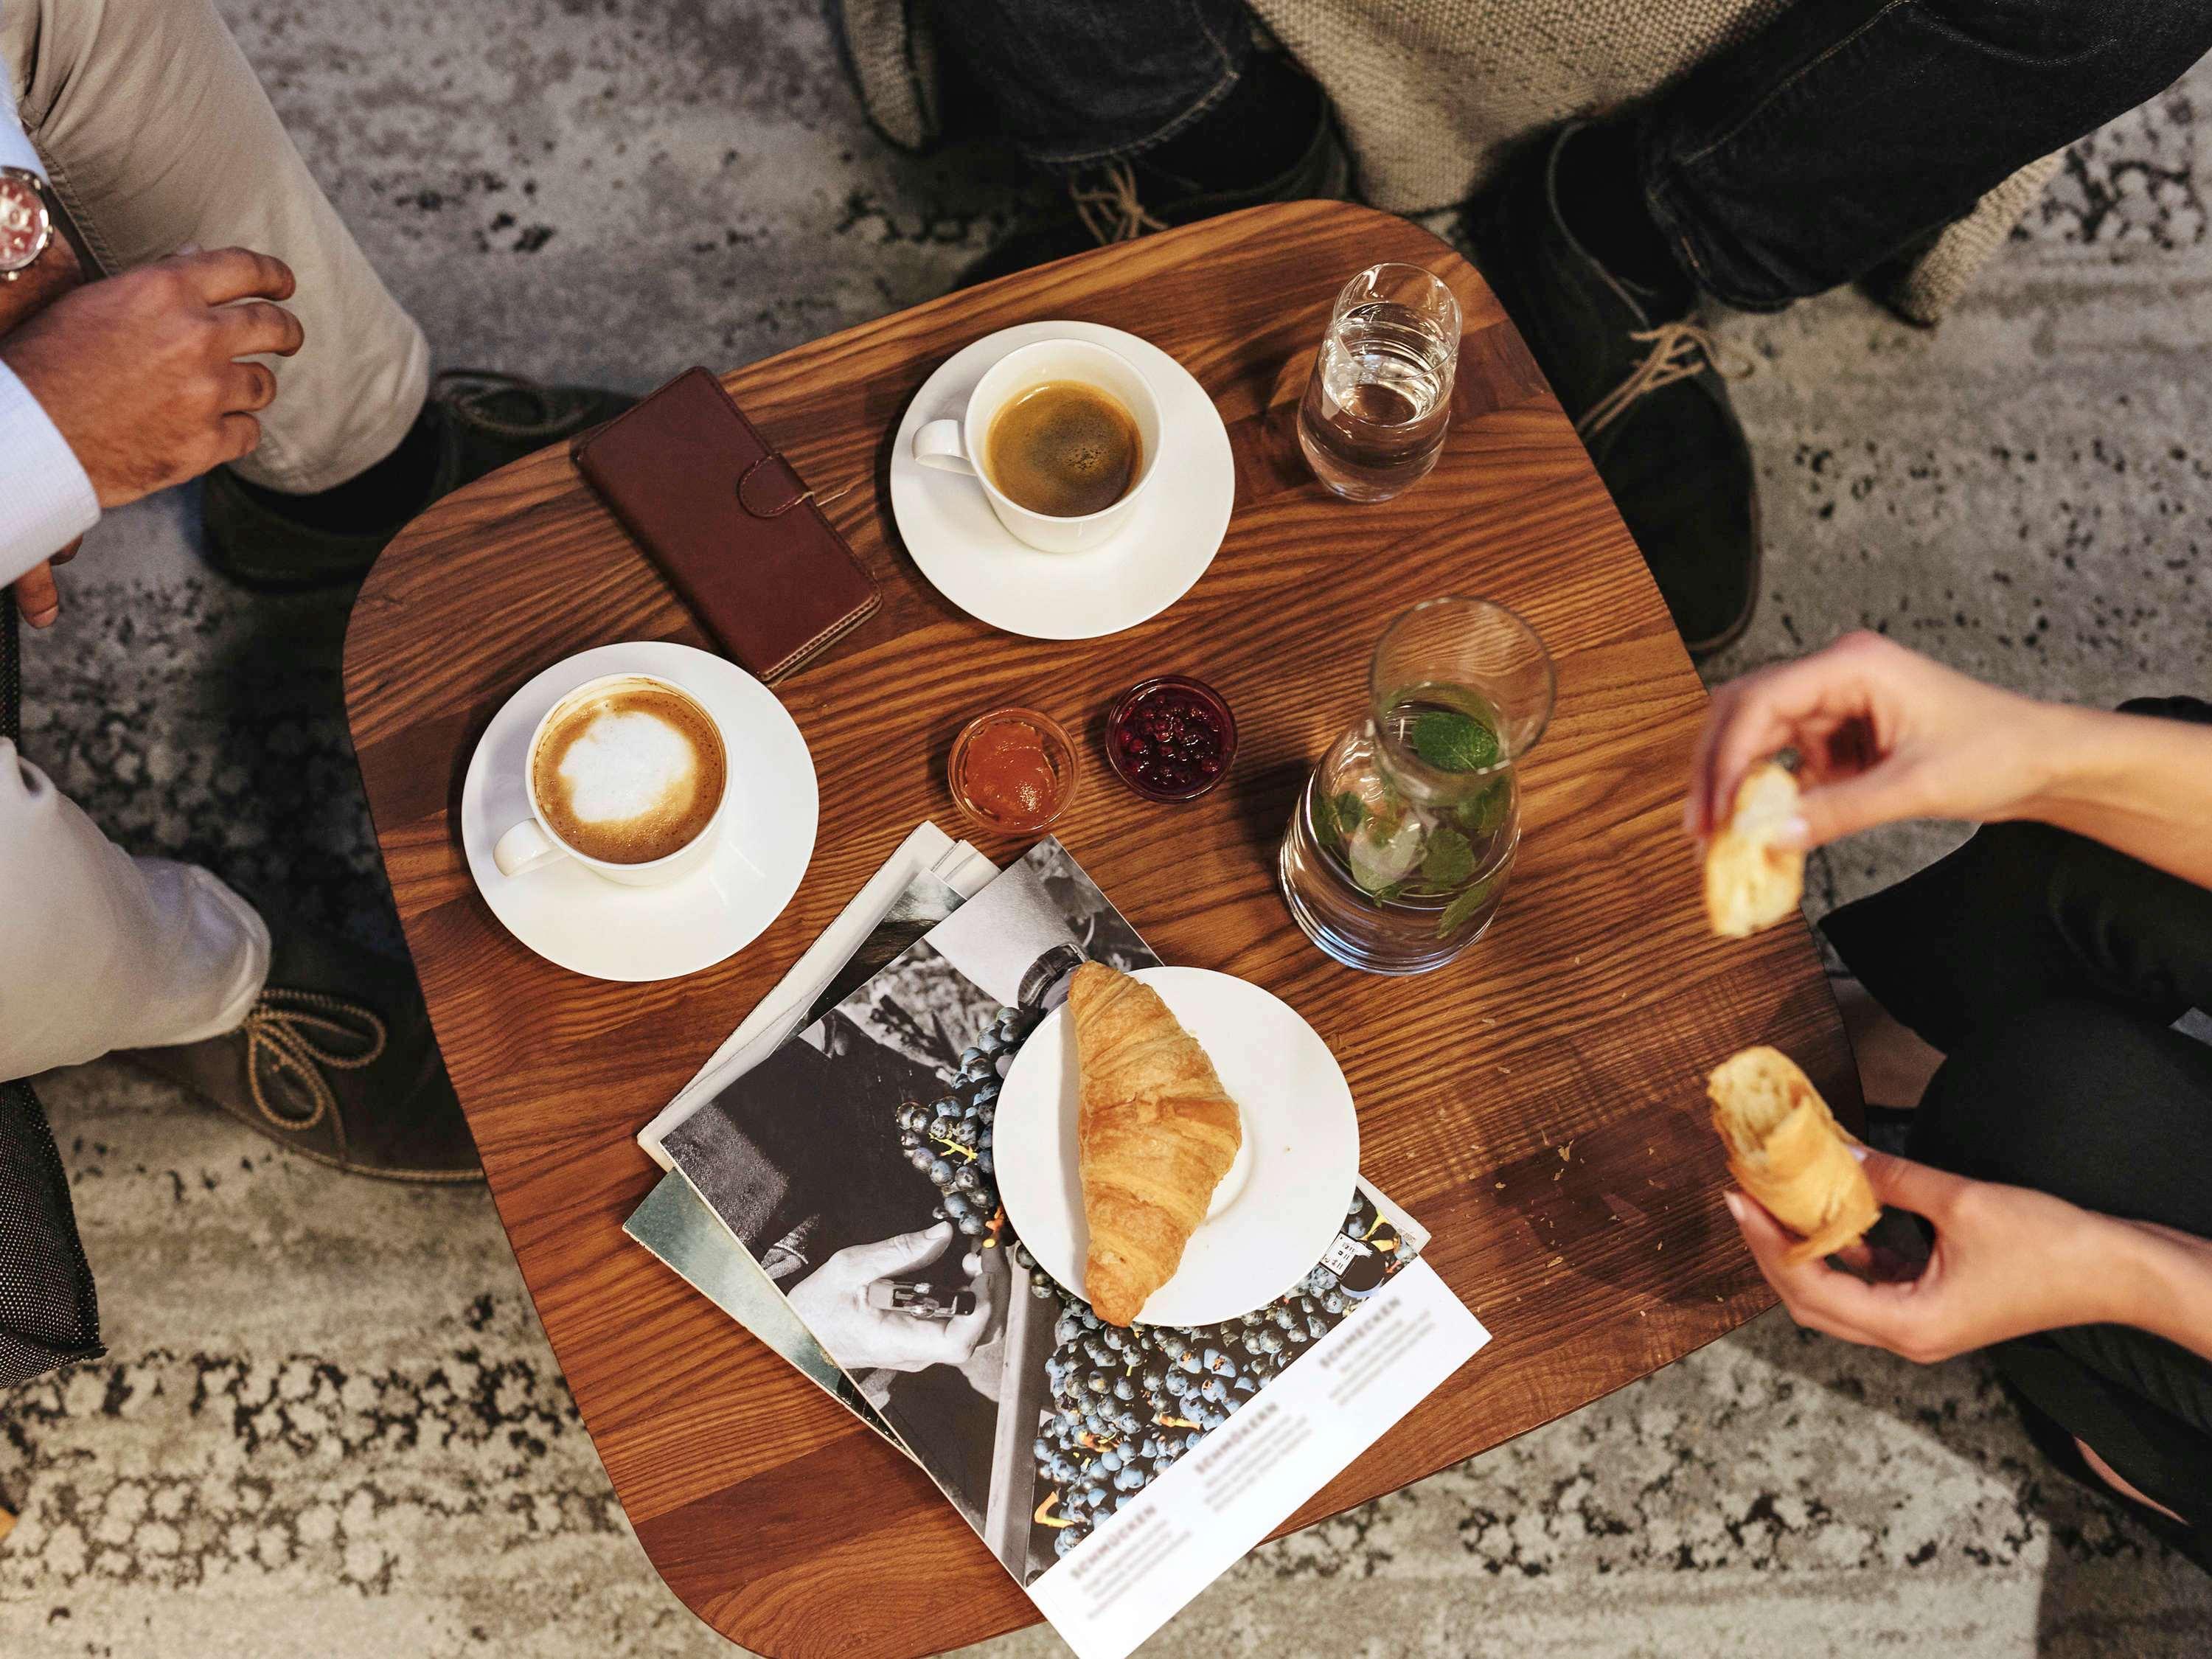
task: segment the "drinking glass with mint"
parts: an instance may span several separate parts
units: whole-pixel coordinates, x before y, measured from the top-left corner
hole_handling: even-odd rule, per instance
[[[1393,975],[1419,973],[1447,964],[1483,934],[1501,901],[1520,836],[1518,766],[1540,736],[1552,710],[1556,680],[1553,663],[1532,629],[1513,611],[1488,601],[1454,598],[1427,601],[1399,616],[1385,631],[1372,659],[1368,711],[1330,746],[1302,791],[1279,854],[1279,879],[1296,920],[1325,952],[1349,966]]]

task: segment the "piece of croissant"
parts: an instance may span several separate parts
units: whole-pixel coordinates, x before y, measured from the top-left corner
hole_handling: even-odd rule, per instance
[[[1795,776],[1782,765],[1771,760],[1753,769],[1738,787],[1729,822],[1712,837],[1705,859],[1705,898],[1710,925],[1716,935],[1742,939],[1797,913],[1802,899],[1805,853],[1774,845],[1775,837],[1797,812],[1801,792]]]
[[[1742,1188],[1802,1240],[1788,1251],[1788,1260],[1797,1264],[1832,1254],[1860,1238],[1880,1216],[1881,1207],[1852,1149],[1861,1145],[1837,1123],[1825,1101],[1800,1068],[1779,1050],[1762,1046],[1742,1050],[1712,1072],[1707,1079],[1715,1125],[1727,1148],[1730,1171]]]
[[[1091,1306],[1101,1319],[1119,1327],[1132,1323],[1150,1296],[1176,1273],[1188,1240],[1206,1218],[1214,1189],[1231,1167],[1241,1145],[1240,1116],[1201,1046],[1180,1024],[1155,991],[1127,974],[1097,963],[1085,963],[1072,977],[1068,1002],[1079,1067],[1079,1151],[1081,1183],[1090,1238],[1085,1274]]]

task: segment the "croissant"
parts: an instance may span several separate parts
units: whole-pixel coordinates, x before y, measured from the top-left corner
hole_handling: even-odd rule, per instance
[[[1715,1126],[1727,1146],[1730,1171],[1744,1190],[1802,1240],[1787,1254],[1791,1263],[1801,1263],[1834,1253],[1861,1237],[1881,1212],[1870,1185],[1851,1149],[1860,1144],[1837,1123],[1825,1101],[1799,1067],[1779,1050],[1762,1046],[1741,1050],[1711,1073],[1707,1079]]]
[[[1773,838],[1797,811],[1801,791],[1794,775],[1779,763],[1769,760],[1749,773],[1737,789],[1729,823],[1712,837],[1705,858],[1705,896],[1709,921],[1715,934],[1728,938],[1745,938],[1797,912],[1802,898],[1805,854],[1774,846]]]
[[[1148,1298],[1176,1273],[1188,1240],[1206,1216],[1213,1191],[1233,1162],[1242,1143],[1239,1114],[1200,1043],[1183,1029],[1154,990],[1127,975],[1097,963],[1085,963],[1073,976],[1068,1000],[1079,1073],[1079,1143],[1080,1179],[1089,1235],[1085,1289],[1099,1318],[1119,1327],[1132,1323]]]

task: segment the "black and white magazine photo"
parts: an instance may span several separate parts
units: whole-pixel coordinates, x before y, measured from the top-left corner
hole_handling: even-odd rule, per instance
[[[1325,1259],[1277,1302],[1216,1327],[1116,1328],[1039,1269],[1008,1229],[998,1200],[991,1139],[999,1090],[1017,1050],[1039,1019],[1065,1000],[1066,977],[1088,958],[1133,971],[1158,959],[1061,845],[1048,840],[672,1133],[665,1143],[679,1169],[771,1279],[827,1351],[1021,1583],[1032,1583],[1229,1419],[1411,1259],[1417,1243],[1362,1189],[1347,1193],[1344,1228]]]

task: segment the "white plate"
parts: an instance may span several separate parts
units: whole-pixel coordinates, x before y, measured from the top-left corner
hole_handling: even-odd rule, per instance
[[[471,760],[461,798],[461,836],[471,873],[495,915],[529,949],[562,967],[592,977],[626,981],[655,981],[693,973],[723,960],[754,940],[789,903],[811,859],[819,799],[811,756],[796,725],[775,696],[745,671],[709,653],[669,642],[635,642],[601,647],[564,659],[525,684],[490,721]],[[731,791],[714,853],[702,866],[664,886],[635,887],[615,884],[564,858],[512,878],[501,873],[491,854],[499,835],[529,815],[526,779],[528,742],[546,710],[572,689],[602,675],[653,674],[697,696],[718,721],[726,745]]]
[[[1242,1115],[1243,1143],[1237,1159],[1217,1190],[1210,1216],[1188,1242],[1178,1273],[1146,1303],[1139,1322],[1175,1326],[1216,1324],[1273,1302],[1312,1270],[1340,1230],[1358,1179],[1358,1129],[1352,1093],[1328,1045],[1295,1011],[1261,988],[1212,970],[1163,966],[1137,972],[1205,1048]],[[1077,1146],[1078,1079],[1074,1043],[1064,1006],[1047,1017],[1020,1049],[1002,1087],[994,1123],[994,1160],[999,1191],[1014,1232],[1048,1273],[1080,1297],[1088,1241],[1081,1198]]]
[[[900,534],[920,569],[951,603],[994,628],[1029,637],[1066,640],[1099,637],[1133,627],[1172,605],[1200,578],[1220,546],[1234,503],[1235,470],[1226,429],[1212,400],[1193,376],[1170,356],[1139,337],[1103,325],[1080,322],[1041,322],[1011,327],[973,342],[936,370],[912,398],[894,438],[890,463],[890,501]],[[975,386],[1001,357],[1023,346],[1054,337],[1088,340],[1121,353],[1146,375],[1160,404],[1164,451],[1130,524],[1103,545],[1078,553],[1047,553],[1027,547],[1003,527],[974,479],[921,465],[912,456],[913,434],[929,420],[961,416]]]

